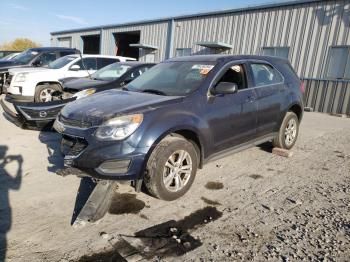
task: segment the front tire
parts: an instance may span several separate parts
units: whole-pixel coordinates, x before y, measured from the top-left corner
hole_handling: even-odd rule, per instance
[[[58,84],[38,84],[35,91],[34,100],[36,102],[48,102],[52,101],[52,93],[56,91],[61,91],[62,89],[60,85]]]
[[[282,122],[278,135],[273,141],[273,146],[276,147],[289,150],[290,149],[295,145],[299,132],[299,120],[297,116],[294,112],[287,112]]]
[[[174,200],[184,195],[190,188],[194,180],[198,166],[198,156],[193,144],[184,138],[168,136],[161,141],[152,152],[149,159],[148,159],[144,183],[150,194],[160,199],[168,201]]]

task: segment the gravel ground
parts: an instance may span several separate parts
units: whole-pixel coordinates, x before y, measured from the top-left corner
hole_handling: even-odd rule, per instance
[[[301,127],[299,139],[289,159],[272,154],[268,144],[247,150],[211,163],[198,173],[192,189],[181,199],[171,202],[157,200],[144,193],[137,194],[127,185],[120,185],[116,191],[111,208],[106,216],[96,223],[77,228],[70,226],[82,201],[82,193],[91,188],[91,182],[73,177],[60,177],[55,174],[62,161],[58,149],[59,135],[51,133],[21,130],[0,116],[0,259],[6,248],[6,261],[136,261],[140,260],[161,261],[307,261],[350,261],[350,119],[315,113],[305,113]]]

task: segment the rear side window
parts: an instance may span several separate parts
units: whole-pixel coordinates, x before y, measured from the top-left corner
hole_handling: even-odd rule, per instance
[[[120,62],[120,60],[119,59],[105,58],[97,58],[97,68],[98,70],[104,67],[113,63]]]
[[[254,63],[250,65],[252,70],[253,75],[253,79],[256,87],[261,86],[274,84],[281,83],[283,82],[283,78],[279,72],[274,68],[271,66],[267,64],[261,63]]]

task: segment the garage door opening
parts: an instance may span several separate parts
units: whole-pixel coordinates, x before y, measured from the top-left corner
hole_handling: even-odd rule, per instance
[[[99,54],[100,52],[100,35],[90,35],[86,36],[82,36],[83,44],[83,53],[86,54]]]
[[[130,47],[130,44],[136,44],[140,42],[140,31],[133,31],[135,32],[131,32],[115,33],[114,35],[116,47],[115,53],[119,56],[123,56],[130,57],[134,58],[138,60],[139,58],[139,49],[134,47]]]

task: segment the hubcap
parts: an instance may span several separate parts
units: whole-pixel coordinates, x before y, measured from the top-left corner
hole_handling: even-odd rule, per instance
[[[167,190],[172,192],[176,192],[180,190],[185,187],[189,180],[191,176],[192,170],[192,160],[190,154],[184,150],[178,150],[171,155],[168,159],[165,165],[163,173],[163,182]]]
[[[41,102],[47,102],[52,101],[52,94],[55,90],[51,88],[47,88],[45,89],[40,92],[40,96],[39,97]]]
[[[289,120],[285,130],[285,144],[288,146],[292,145],[295,140],[297,133],[297,124],[295,119],[293,118]]]

